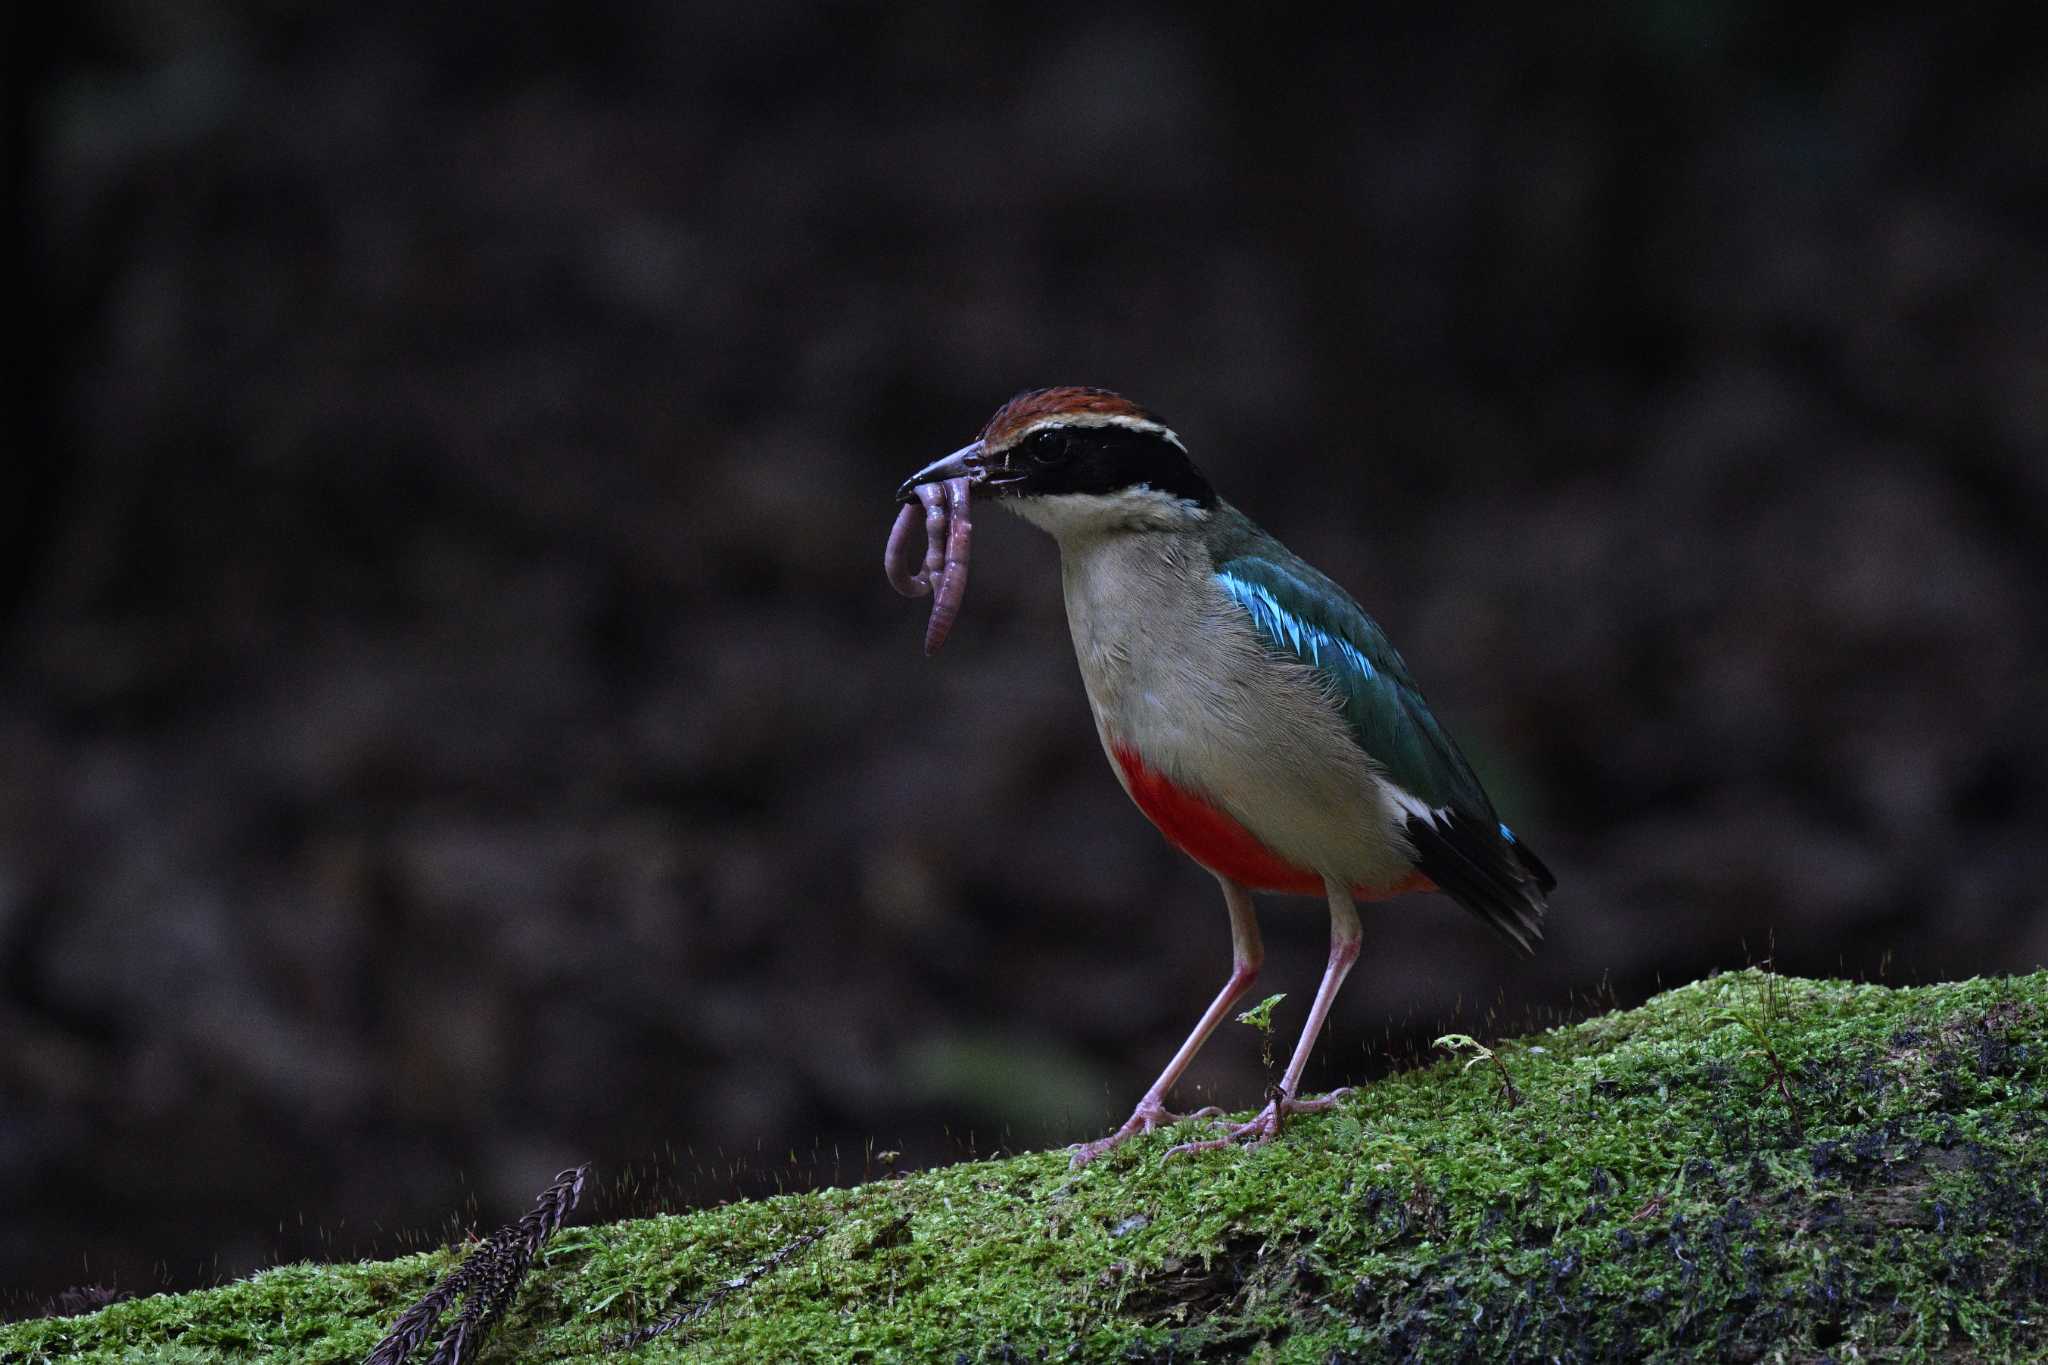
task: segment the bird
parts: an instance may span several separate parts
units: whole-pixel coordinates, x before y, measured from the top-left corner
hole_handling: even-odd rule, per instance
[[[1103,387],[1059,386],[1022,391],[998,409],[972,442],[916,472],[898,488],[898,502],[913,503],[920,485],[960,478],[1057,541],[1066,617],[1097,736],[1121,787],[1170,843],[1210,873],[1221,888],[1233,945],[1230,976],[1122,1127],[1073,1149],[1072,1165],[1081,1167],[1139,1135],[1202,1117],[1220,1126],[1219,1136],[1172,1146],[1169,1156],[1271,1141],[1291,1115],[1326,1109],[1344,1095],[1302,1096],[1302,1073],[1362,942],[1357,904],[1440,890],[1529,954],[1540,938],[1555,876],[1503,819],[1384,631],[1351,595],[1218,495],[1174,430],[1152,411]],[[1264,1108],[1243,1124],[1168,1110],[1167,1097],[1210,1035],[1255,982],[1264,956],[1253,893],[1321,896],[1332,925],[1327,962],[1299,1039]]]

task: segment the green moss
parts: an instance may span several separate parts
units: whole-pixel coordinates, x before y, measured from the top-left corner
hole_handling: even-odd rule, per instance
[[[1331,1112],[1299,1120],[1268,1148],[1163,1162],[1170,1135],[1135,1142],[1078,1174],[1058,1151],[970,1164],[881,1183],[562,1233],[486,1355],[496,1361],[606,1359],[608,1339],[718,1288],[814,1228],[823,1235],[704,1317],[632,1354],[643,1361],[1115,1359],[1468,1360],[2027,1356],[2043,1350],[2048,1293],[2048,1141],[2043,1141],[2048,1055],[2040,1041],[2048,974],[1910,990],[1781,979],[1767,1009],[1764,978],[1750,971],[1661,994],[1643,1007],[1495,1047],[1522,1100],[1503,1107],[1497,1076],[1454,1059],[1369,1086]],[[359,1361],[395,1314],[453,1262],[447,1251],[380,1264],[285,1267],[218,1290],[125,1302],[93,1315],[0,1327],[0,1361]]]

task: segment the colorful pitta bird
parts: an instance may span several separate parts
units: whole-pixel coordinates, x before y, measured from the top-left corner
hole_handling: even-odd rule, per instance
[[[952,578],[955,553],[940,557],[946,488],[963,516],[966,490],[1004,505],[1057,539],[1072,640],[1100,741],[1124,790],[1167,839],[1217,878],[1228,914],[1234,955],[1228,980],[1123,1126],[1072,1152],[1078,1167],[1136,1135],[1190,1118],[1167,1110],[1167,1096],[1206,1040],[1253,983],[1264,956],[1252,892],[1323,896],[1332,921],[1328,961],[1298,1043],[1268,1105],[1252,1120],[1170,1150],[1176,1154],[1274,1138],[1289,1115],[1328,1107],[1340,1094],[1310,1098],[1299,1093],[1303,1069],[1362,941],[1356,902],[1441,890],[1530,953],[1556,882],[1541,860],[1507,826],[1384,633],[1350,595],[1217,495],[1174,432],[1150,411],[1106,389],[1064,386],[1023,392],[997,411],[974,441],[910,477],[897,499],[932,510],[932,578]],[[965,584],[965,534],[957,535],[953,606]]]

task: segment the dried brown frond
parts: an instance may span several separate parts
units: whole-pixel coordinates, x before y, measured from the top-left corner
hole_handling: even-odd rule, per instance
[[[428,1365],[465,1365],[474,1359],[492,1329],[509,1308],[535,1258],[579,1200],[589,1169],[587,1165],[560,1172],[553,1184],[538,1197],[534,1208],[512,1225],[498,1229],[482,1241],[425,1296],[402,1313],[380,1344],[365,1358],[364,1365],[403,1365],[430,1335],[446,1311],[460,1299],[463,1304],[460,1314],[436,1347]]]

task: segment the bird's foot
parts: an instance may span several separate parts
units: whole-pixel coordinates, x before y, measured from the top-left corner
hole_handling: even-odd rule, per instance
[[[1295,1114],[1317,1112],[1328,1109],[1353,1092],[1347,1087],[1319,1096],[1300,1098],[1276,1094],[1259,1114],[1247,1122],[1235,1124],[1222,1124],[1223,1134],[1216,1138],[1180,1144],[1166,1152],[1167,1158],[1224,1149],[1240,1143],[1247,1147],[1258,1147],[1278,1136],[1286,1116]]]
[[[1213,1105],[1185,1114],[1177,1114],[1166,1109],[1160,1099],[1149,1094],[1138,1105],[1129,1119],[1116,1131],[1102,1138],[1073,1146],[1070,1167],[1079,1169],[1133,1137],[1190,1120],[1214,1117],[1222,1112]]]

